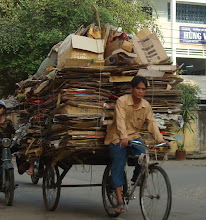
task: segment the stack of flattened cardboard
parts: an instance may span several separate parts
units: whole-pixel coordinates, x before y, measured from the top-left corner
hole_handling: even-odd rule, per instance
[[[112,94],[111,89],[112,85],[109,81],[110,73],[106,72],[76,72],[65,70],[61,71],[56,71],[52,78],[43,77],[37,81],[32,79],[21,82],[18,92],[20,101],[20,123],[30,123],[31,125],[27,131],[27,135],[22,138],[21,143],[23,153],[31,156],[45,154],[54,154],[54,150],[57,153],[59,149],[68,148],[73,152],[75,146],[75,151],[85,150],[103,145],[105,134],[105,129],[100,126],[103,114],[105,111],[104,105],[109,99]],[[110,117],[113,113],[108,111],[104,114]],[[34,85],[34,81],[38,82]]]
[[[168,137],[172,135],[172,121],[176,121],[169,115],[177,115],[179,111],[180,93],[173,87],[183,80],[174,74],[178,67],[168,64],[168,58],[156,34],[151,34],[147,28],[130,38],[126,33],[116,31],[118,30],[107,24],[103,30],[92,25],[86,28],[81,28],[74,34],[70,35],[62,42],[57,44],[54,56],[56,56],[57,62],[52,62],[52,66],[44,66],[43,73],[39,73],[24,81],[18,83],[19,88],[16,92],[19,99],[20,118],[19,122],[22,124],[29,124],[26,135],[21,138],[22,154],[29,157],[44,156],[51,157],[53,163],[63,160],[65,160],[71,163],[104,164],[108,162],[108,147],[104,146],[104,139],[106,134],[107,126],[111,125],[116,99],[119,97],[130,92],[129,83],[135,75],[143,75],[148,79],[149,85],[146,98],[151,104],[154,111],[164,122],[160,127],[162,133]],[[146,130],[143,126],[142,135],[148,135]]]

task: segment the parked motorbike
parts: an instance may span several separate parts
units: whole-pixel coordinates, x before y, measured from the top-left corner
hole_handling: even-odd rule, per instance
[[[33,184],[37,184],[39,180],[39,179],[43,177],[44,167],[43,163],[41,162],[43,161],[39,159],[41,158],[36,158],[36,160],[34,162],[33,175],[31,175],[31,179]]]
[[[13,202],[15,186],[14,173],[14,167],[12,163],[11,146],[12,148],[12,139],[8,138],[2,138],[4,139],[0,139],[1,150],[2,160],[0,164],[0,191],[4,193],[5,195],[5,199],[6,205],[11,206]]]

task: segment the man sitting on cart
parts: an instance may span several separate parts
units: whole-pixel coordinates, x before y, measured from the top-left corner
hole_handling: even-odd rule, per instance
[[[117,101],[115,108],[114,114],[113,121],[107,132],[107,135],[105,139],[105,144],[109,146],[110,158],[112,163],[111,168],[112,185],[115,191],[117,198],[117,204],[115,208],[115,212],[121,213],[125,211],[124,205],[121,193],[122,191],[122,187],[124,184],[124,169],[126,164],[127,152],[127,148],[126,148],[131,140],[138,140],[142,142],[140,134],[140,130],[145,121],[147,125],[148,132],[152,134],[155,141],[159,143],[166,142],[163,137],[159,130],[157,123],[154,117],[151,105],[143,98],[146,92],[147,87],[148,83],[146,78],[142,76],[135,76],[130,83],[131,93],[120,97]],[[145,153],[145,148],[141,146],[135,146],[132,150],[130,147],[130,153],[137,155],[140,155],[141,153]],[[140,165],[136,161],[135,169],[133,173],[132,182],[136,182],[137,179],[140,172]]]

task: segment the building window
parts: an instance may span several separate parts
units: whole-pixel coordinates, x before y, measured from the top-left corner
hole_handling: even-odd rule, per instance
[[[177,3],[176,6],[176,20],[177,22],[186,23],[204,24],[206,24],[206,15],[205,17],[206,11],[206,6],[198,5],[185,4],[181,4]],[[171,21],[171,7],[169,2],[168,5],[168,21]]]

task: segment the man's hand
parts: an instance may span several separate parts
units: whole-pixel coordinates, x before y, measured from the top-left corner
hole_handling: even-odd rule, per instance
[[[121,139],[120,143],[120,147],[123,146],[124,147],[128,146],[129,139],[128,138],[124,138],[122,139]]]

